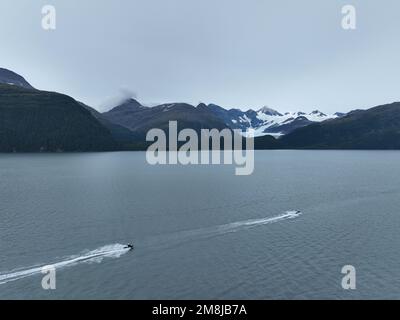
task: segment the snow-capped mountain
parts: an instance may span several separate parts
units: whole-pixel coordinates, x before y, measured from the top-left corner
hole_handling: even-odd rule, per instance
[[[244,112],[238,109],[231,109],[227,110],[214,104],[209,104],[207,107],[216,115],[228,126],[233,129],[240,129],[243,131],[250,129],[255,129],[255,136],[272,135],[278,137],[289,133],[298,128],[306,126],[312,123],[319,122],[344,116],[346,114],[338,113],[328,115],[318,110],[307,113],[299,111],[295,112],[289,112],[281,113],[271,108],[266,106],[256,111],[250,109]]]
[[[200,103],[197,107],[184,103],[166,103],[151,107],[144,106],[134,99],[128,99],[128,100],[109,111],[102,114],[102,118],[112,123],[125,127],[131,131],[144,133],[146,129],[150,128],[163,127],[171,120],[178,120],[184,127],[197,129],[206,128],[223,128],[238,129],[242,131],[245,136],[248,129],[255,129],[255,136],[271,135],[277,137],[288,134],[296,129],[306,126],[310,124],[340,117],[344,115],[339,113],[328,115],[318,110],[308,113],[299,111],[282,113],[266,106],[256,111],[252,109],[245,111],[233,108],[226,109],[215,104],[208,104]]]
[[[257,116],[257,112],[251,109],[245,112],[239,109],[230,109],[228,110],[214,104],[210,104],[206,106],[204,104],[200,104],[198,107],[206,108],[213,113],[226,124],[229,128],[234,129],[239,129],[245,132],[249,128],[253,128],[261,126],[263,124],[263,120],[259,119]]]
[[[264,106],[264,107],[258,110],[258,113],[265,115],[272,116],[282,116],[282,114],[277,111],[273,109],[268,107],[269,106]]]

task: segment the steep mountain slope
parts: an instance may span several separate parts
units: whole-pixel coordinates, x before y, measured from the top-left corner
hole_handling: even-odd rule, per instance
[[[0,69],[0,84],[4,84],[13,85],[28,89],[34,89],[23,77],[7,69],[1,68]]]
[[[283,148],[338,149],[400,149],[400,102],[379,106],[366,110],[359,110],[351,112],[344,117],[310,125],[296,130],[280,139]]]
[[[84,104],[84,103],[79,102],[82,106],[90,112],[103,126],[109,130],[116,142],[123,146],[128,146],[139,143],[141,138],[136,134],[127,128],[120,125],[114,123],[110,121],[99,112],[93,108]]]
[[[117,146],[110,132],[84,108],[80,104],[70,97],[57,93],[28,89],[14,85],[0,84],[0,152],[7,152],[70,151],[99,151],[114,150]]]

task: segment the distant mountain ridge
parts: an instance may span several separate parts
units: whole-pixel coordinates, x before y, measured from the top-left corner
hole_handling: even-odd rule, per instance
[[[148,131],[153,128],[159,128],[164,130],[168,130],[169,121],[177,121],[179,130],[187,128],[191,128],[197,131],[204,129],[211,129],[215,128],[219,130],[229,127],[213,113],[202,105],[195,107],[189,104],[183,103],[169,103],[151,107],[144,106],[134,99],[130,99],[108,111],[102,114],[104,118],[111,122],[127,128],[139,135],[145,136]]]
[[[156,127],[167,132],[169,121],[177,121],[180,129],[191,128],[197,131],[204,129],[239,129],[244,131],[250,128],[256,130],[255,149],[400,149],[400,102],[378,106],[367,110],[354,110],[347,114],[339,113],[328,115],[318,110],[308,113],[299,111],[282,113],[267,106],[256,110],[225,109],[217,105],[200,103],[196,106],[184,103],[167,103],[152,107],[145,106],[134,99],[129,99],[105,113],[101,113],[90,107],[63,94],[38,90],[34,88],[22,77],[8,69],[0,69],[0,152],[36,152],[145,150],[149,143],[145,141],[146,132]]]
[[[251,109],[247,111],[242,111],[239,109],[231,109],[227,110],[215,104],[209,104],[208,108],[224,121],[226,125],[233,129],[239,129],[243,131],[250,129],[255,129],[255,136],[271,135],[278,136],[282,136],[291,132],[298,128],[306,126],[310,124],[340,117],[344,115],[343,113],[336,113],[332,115],[327,115],[318,110],[316,110],[308,114],[300,111],[296,112],[291,112],[281,113],[269,107],[264,107],[256,111]]]
[[[331,115],[327,115],[317,110],[307,114],[303,112],[287,112],[283,114],[269,107],[264,107],[256,111],[251,109],[244,111],[237,109],[226,109],[215,104],[207,104],[201,103],[196,107],[192,105],[184,103],[173,103],[163,104],[152,107],[148,107],[144,106],[134,99],[130,99],[102,114],[102,116],[111,122],[116,123],[129,129],[135,132],[139,132],[148,129],[150,124],[156,127],[160,127],[160,121],[164,123],[161,127],[165,127],[165,121],[170,120],[175,120],[180,121],[184,124],[190,121],[190,125],[197,124],[194,129],[207,128],[223,128],[238,129],[244,132],[250,129],[255,129],[255,136],[272,135],[279,137],[310,124],[340,117],[345,114],[338,113]]]

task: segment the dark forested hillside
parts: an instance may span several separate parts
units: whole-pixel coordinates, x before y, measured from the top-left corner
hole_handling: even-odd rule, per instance
[[[36,152],[41,151],[45,152],[66,151],[98,151],[115,150],[117,146],[110,132],[87,110],[72,98],[68,96],[56,93],[33,90],[13,85],[0,84],[0,152]]]
[[[360,110],[354,111],[343,117],[338,119],[330,120],[320,123],[312,124],[306,127],[298,129],[280,139],[280,148],[308,149],[400,149],[400,102],[384,105],[365,110]]]

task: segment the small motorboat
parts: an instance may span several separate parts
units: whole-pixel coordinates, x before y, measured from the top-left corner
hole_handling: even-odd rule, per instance
[[[131,244],[127,244],[124,248],[125,249],[133,250],[134,248],[135,247]]]
[[[290,211],[287,211],[286,213],[292,216],[298,216],[302,214],[302,212],[298,210],[294,210]]]

